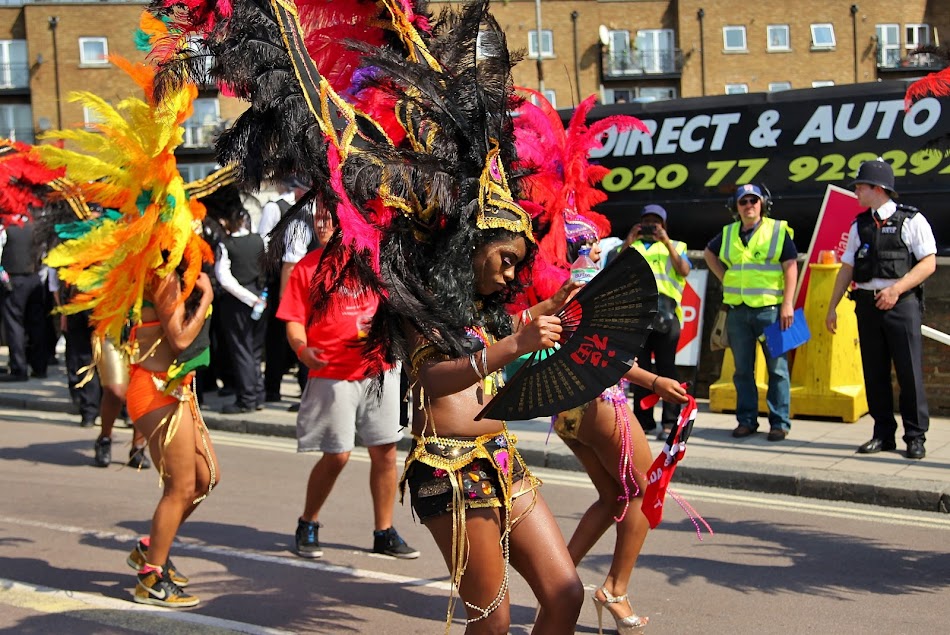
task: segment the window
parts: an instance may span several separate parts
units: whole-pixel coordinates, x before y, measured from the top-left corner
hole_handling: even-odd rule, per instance
[[[554,57],[553,36],[553,32],[550,30],[541,29],[541,57]],[[528,57],[532,59],[537,59],[538,55],[538,32],[535,28],[534,30],[529,31],[528,53]]]
[[[556,101],[556,91],[549,89],[545,89],[542,94],[545,99],[552,107],[557,108]],[[531,94],[529,98],[531,103],[536,105],[540,102],[536,95]]]
[[[812,82],[812,87],[817,88],[831,86],[835,85],[834,81],[828,80],[818,80]]]
[[[658,101],[675,99],[677,95],[676,89],[671,87],[643,87],[639,89],[638,101]]]
[[[790,31],[788,25],[767,25],[767,51],[790,51]]]
[[[640,65],[645,73],[666,73],[675,71],[675,59],[674,32],[670,29],[656,29],[652,30],[641,30],[636,33],[636,48]]]
[[[10,104],[8,105],[0,105],[0,137],[5,137],[15,141],[31,144],[35,142],[31,106],[27,104]]]
[[[620,104],[621,103],[629,103],[633,101],[634,95],[633,89],[610,89],[606,91],[605,98],[606,103]]]
[[[899,24],[880,24],[876,25],[877,49],[877,64],[881,67],[896,67],[900,65],[900,56],[901,58],[899,35]]]
[[[93,65],[100,66],[108,64],[108,49],[107,38],[103,37],[79,37],[80,57],[80,65]]]
[[[179,163],[177,166],[183,180],[187,183],[195,181],[204,178],[219,168],[216,163]]]
[[[930,27],[926,24],[905,24],[906,42],[905,47],[908,49],[915,49],[921,46],[926,46],[931,43],[930,36]]]
[[[0,40],[0,89],[25,88],[29,86],[29,71],[27,59],[27,48],[25,40]]]
[[[777,92],[789,90],[792,88],[791,83],[786,81],[781,82],[770,82],[768,86],[769,92]]]
[[[101,123],[103,120],[99,113],[94,109],[88,106],[83,106],[83,117],[84,125],[87,130],[95,130],[95,124]]]
[[[744,83],[739,83],[735,84],[726,84],[725,89],[725,94],[744,94],[748,93],[748,85]]]
[[[629,69],[634,67],[634,61],[632,55],[630,43],[630,33],[626,30],[609,30],[608,47],[608,59],[607,70],[608,74],[623,74]]]
[[[829,23],[811,24],[812,44],[812,49],[831,49],[835,47],[835,39],[833,25]]]
[[[746,41],[746,30],[744,26],[727,26],[723,28],[724,51],[743,51],[747,50]]]
[[[185,132],[182,146],[194,148],[209,147],[213,145],[214,135],[219,131],[220,125],[219,104],[217,98],[199,98],[194,101],[194,114],[183,124]]]

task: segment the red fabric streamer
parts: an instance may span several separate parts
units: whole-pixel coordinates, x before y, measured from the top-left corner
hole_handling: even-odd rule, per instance
[[[661,522],[667,490],[678,463],[685,456],[686,441],[697,413],[697,404],[692,395],[687,395],[688,400],[682,409],[677,424],[672,442],[667,442],[647,473],[648,484],[645,490],[641,508],[651,527],[656,528]],[[658,398],[655,394],[643,399],[645,407],[647,401],[651,400],[654,406]]]

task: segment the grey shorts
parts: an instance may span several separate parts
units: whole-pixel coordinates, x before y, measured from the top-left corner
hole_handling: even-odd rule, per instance
[[[297,419],[298,452],[311,452],[342,453],[351,451],[355,445],[355,438],[358,433],[362,446],[373,447],[397,442],[403,437],[399,422],[400,392],[400,370],[396,368],[385,374],[381,399],[377,399],[373,392],[372,379],[349,381],[309,377],[303,392]]]

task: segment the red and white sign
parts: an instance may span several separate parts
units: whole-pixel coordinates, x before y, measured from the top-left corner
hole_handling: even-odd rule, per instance
[[[804,306],[810,275],[809,264],[817,263],[821,251],[834,251],[839,263],[846,247],[849,230],[855,217],[863,210],[853,192],[833,185],[827,185],[822,205],[806,256],[806,263],[799,272],[799,281],[795,305],[796,309]]]
[[[694,268],[688,274],[681,303],[683,314],[683,322],[674,363],[678,366],[698,366],[701,348],[703,319],[703,307],[708,277],[708,270],[698,270]]]

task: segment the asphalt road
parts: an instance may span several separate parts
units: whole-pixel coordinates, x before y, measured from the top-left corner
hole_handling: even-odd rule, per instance
[[[146,532],[159,491],[156,471],[139,473],[116,462],[109,470],[92,467],[92,444],[97,430],[77,428],[71,417],[52,413],[0,412],[0,633],[186,633],[226,632],[365,633],[442,633],[448,595],[445,568],[426,530],[413,522],[408,507],[396,507],[396,526],[409,543],[424,551],[417,561],[399,561],[367,553],[372,541],[366,454],[357,450],[330,499],[320,535],[326,553],[322,560],[304,561],[290,552],[306,478],[315,457],[296,454],[292,440],[215,432],[224,481],[181,531],[173,555],[177,565],[193,579],[189,589],[203,600],[197,608],[179,612],[143,607],[130,600],[135,577],[124,561],[137,536]],[[693,526],[678,507],[668,502],[665,522],[650,535],[634,575],[631,592],[637,612],[651,616],[649,634],[734,633],[945,633],[950,619],[950,519],[946,515],[693,487],[678,490],[716,530],[699,541]],[[583,474],[538,470],[546,483],[542,491],[567,534],[594,496]],[[536,605],[528,587],[513,575],[513,634],[528,633]],[[581,579],[592,585],[604,579],[613,538],[610,532],[582,565]],[[586,603],[576,632],[597,633],[594,605]],[[117,430],[114,458],[127,454],[129,430]]]

